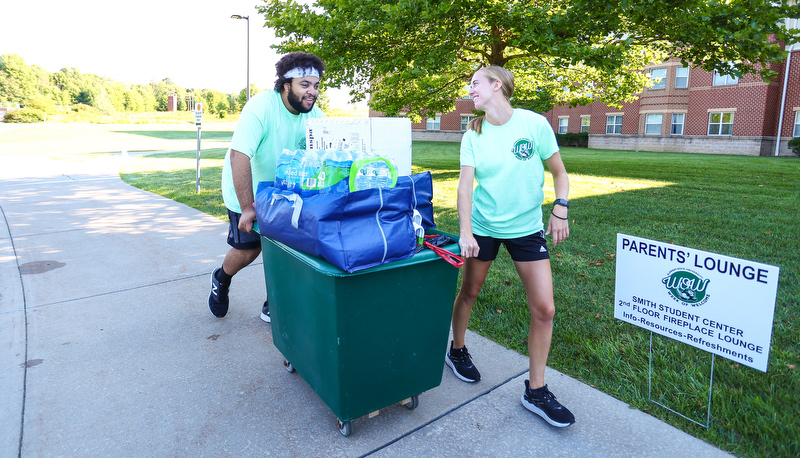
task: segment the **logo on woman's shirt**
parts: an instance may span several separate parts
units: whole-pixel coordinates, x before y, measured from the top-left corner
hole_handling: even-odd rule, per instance
[[[529,139],[525,138],[521,138],[515,142],[513,147],[512,152],[517,159],[524,161],[529,159],[533,156],[534,152],[533,143]]]

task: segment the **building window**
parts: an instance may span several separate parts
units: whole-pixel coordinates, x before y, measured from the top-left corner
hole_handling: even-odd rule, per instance
[[[426,130],[440,130],[441,119],[441,115],[435,115],[435,117],[428,117],[427,120],[426,126]]]
[[[473,115],[461,115],[461,131],[466,131],[469,123],[476,117]]]
[[[713,112],[709,114],[709,122],[708,135],[732,135],[732,127],[734,120],[734,112]]]
[[[794,126],[793,133],[793,137],[800,137],[800,111],[796,111],[795,114]]]
[[[673,135],[683,135],[684,124],[684,120],[685,114],[681,113],[672,113],[672,119],[670,133]]]
[[[612,116],[607,116],[607,120],[606,131],[607,134],[621,134],[622,126],[622,115],[610,115]]]
[[[558,133],[561,134],[566,134],[568,131],[568,124],[569,118],[559,118],[558,121]]]
[[[689,67],[677,67],[676,70],[675,88],[688,88]]]
[[[654,84],[651,87],[651,89],[664,89],[666,86],[666,79],[667,69],[664,67],[660,68],[654,68],[650,70],[650,78]]]
[[[584,133],[589,133],[590,127],[590,122],[591,118],[588,116],[584,116],[586,117],[581,117],[581,132]]]
[[[662,114],[647,114],[645,121],[645,134],[661,134],[661,129],[663,117]]]
[[[732,85],[738,83],[738,77],[731,75],[722,75],[719,71],[715,70],[713,77],[713,86],[724,85]]]

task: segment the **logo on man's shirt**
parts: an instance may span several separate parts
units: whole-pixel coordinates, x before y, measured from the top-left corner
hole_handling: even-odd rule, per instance
[[[529,159],[533,156],[534,152],[533,143],[529,139],[525,138],[521,138],[515,142],[513,147],[512,152],[517,159],[524,161]]]

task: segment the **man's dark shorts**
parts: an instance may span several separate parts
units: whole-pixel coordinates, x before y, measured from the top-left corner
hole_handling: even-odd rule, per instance
[[[474,235],[479,247],[479,252],[477,259],[484,262],[495,260],[499,251],[500,246],[504,244],[513,261],[524,262],[544,260],[550,258],[546,243],[543,230],[529,235],[517,238],[507,239],[501,239],[485,236]]]
[[[228,214],[230,222],[228,237],[226,242],[233,248],[241,250],[246,250],[258,248],[261,249],[260,235],[255,232],[249,233],[240,231],[238,227],[239,222],[242,215],[238,213],[228,210]]]

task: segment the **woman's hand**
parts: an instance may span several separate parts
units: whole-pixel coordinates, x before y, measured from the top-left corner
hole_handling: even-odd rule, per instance
[[[462,258],[477,257],[479,251],[479,247],[477,242],[472,234],[466,234],[459,237],[459,245]]]
[[[554,210],[555,214],[551,213],[545,235],[550,235],[552,232],[552,239],[553,247],[564,241],[569,235],[569,227],[566,209],[561,210],[562,206],[555,206]]]

